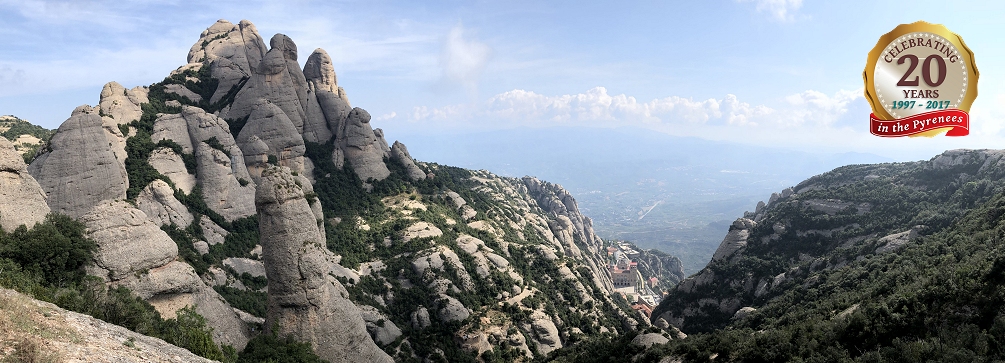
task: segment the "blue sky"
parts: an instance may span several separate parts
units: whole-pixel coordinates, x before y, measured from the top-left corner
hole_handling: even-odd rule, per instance
[[[13,114],[54,129],[80,104],[96,104],[103,83],[114,80],[128,87],[152,84],[186,62],[186,54],[201,32],[218,19],[252,21],[266,40],[276,33],[288,34],[298,45],[301,64],[316,47],[325,48],[332,57],[339,80],[354,106],[366,108],[390,139],[522,127],[638,127],[671,134],[804,150],[869,152],[901,160],[926,159],[948,148],[1005,148],[1005,43],[998,39],[1005,31],[1002,2],[832,2],[805,0],[594,2],[575,1],[437,2],[224,1],[204,2],[158,1],[0,1],[0,114]],[[974,52],[981,73],[978,99],[973,107],[971,136],[958,137],[882,139],[867,134],[868,105],[862,97],[862,74],[867,54],[881,35],[901,24],[921,20],[942,24],[961,35]]]

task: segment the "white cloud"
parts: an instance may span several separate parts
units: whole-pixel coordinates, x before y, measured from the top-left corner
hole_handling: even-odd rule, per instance
[[[384,114],[380,116],[373,118],[373,121],[377,121],[388,120],[395,118],[397,116],[396,112],[389,112],[391,113]]]
[[[784,22],[796,20],[795,19],[796,14],[802,5],[802,0],[738,0],[738,2],[752,2],[756,3],[756,11],[761,12],[767,12],[772,19]]]
[[[833,95],[827,95],[818,91],[810,90],[800,93],[787,96],[785,100],[788,104],[786,112],[780,115],[776,122],[783,126],[793,126],[806,124],[820,126],[831,126],[837,119],[848,111],[849,104],[859,98],[864,98],[863,88],[851,91],[843,90],[837,92]]]
[[[676,96],[664,97],[645,102],[626,94],[609,94],[605,87],[596,87],[581,93],[558,95],[546,95],[527,90],[517,89],[497,94],[480,103],[450,105],[442,107],[417,106],[407,117],[408,122],[427,131],[438,129],[465,129],[478,130],[523,127],[579,126],[590,127],[638,127],[678,135],[770,145],[790,144],[813,148],[832,144],[835,137],[872,141],[864,122],[858,128],[859,121],[868,119],[868,112],[850,106],[863,102],[862,90],[841,90],[831,94],[810,90],[780,98],[773,105],[751,104],[730,93],[721,98],[698,99]],[[849,109],[854,109],[860,115],[849,115]]]
[[[451,29],[444,45],[440,61],[444,79],[462,85],[470,91],[476,90],[479,78],[484,70],[491,54],[491,47],[474,39],[470,38],[463,26],[459,24]]]
[[[634,97],[623,94],[609,95],[605,87],[595,87],[583,93],[567,95],[547,96],[524,90],[513,90],[491,97],[487,102],[484,114],[497,118],[515,120],[525,120],[538,123],[583,124],[592,125],[633,124],[654,124],[669,121],[677,121],[689,123],[701,123],[721,117],[720,100],[711,99],[698,101],[674,96],[641,103]]]

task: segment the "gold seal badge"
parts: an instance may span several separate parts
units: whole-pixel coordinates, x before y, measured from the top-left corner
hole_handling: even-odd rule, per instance
[[[880,38],[876,45],[869,53],[863,76],[865,83],[865,97],[869,102],[873,111],[869,131],[875,135],[886,137],[911,136],[935,136],[945,132],[947,136],[963,136],[969,134],[969,110],[977,95],[978,72],[972,51],[967,47],[962,38],[942,25],[920,21],[910,24],[902,24]]]

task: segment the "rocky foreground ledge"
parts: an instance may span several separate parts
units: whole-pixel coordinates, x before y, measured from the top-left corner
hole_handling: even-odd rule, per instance
[[[90,362],[213,362],[159,339],[136,333],[120,326],[110,324],[90,316],[62,309],[53,304],[36,300],[12,290],[0,288],[0,361],[21,361]]]

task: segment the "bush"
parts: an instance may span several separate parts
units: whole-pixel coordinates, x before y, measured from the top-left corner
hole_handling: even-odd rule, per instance
[[[252,339],[238,357],[238,361],[243,362],[295,363],[317,363],[328,362],[318,357],[313,351],[310,343],[304,343],[298,342],[288,337],[283,339],[279,338],[274,334],[262,334]]]
[[[64,215],[52,213],[46,217],[45,221],[30,230],[23,226],[8,234],[0,231],[0,258],[6,259],[20,266],[26,273],[39,276],[43,285],[62,287],[79,283],[85,275],[84,266],[90,261],[97,246],[94,242],[84,236],[85,228],[83,224]]]

